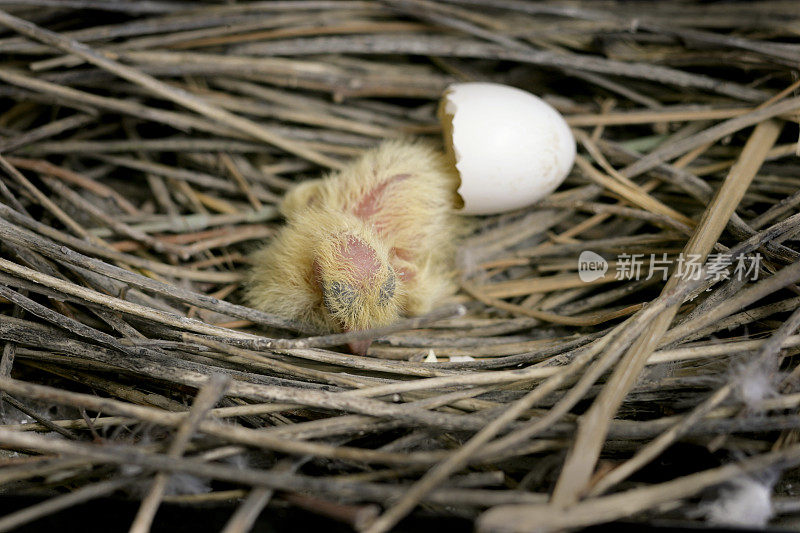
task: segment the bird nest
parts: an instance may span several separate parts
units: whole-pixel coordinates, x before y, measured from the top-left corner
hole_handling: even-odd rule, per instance
[[[0,15],[0,346],[2,532],[101,498],[128,499],[133,511],[107,517],[105,528],[146,532],[176,501],[193,507],[180,520],[234,532],[299,508],[291,524],[345,524],[370,533],[435,524],[484,531],[561,530],[620,520],[730,521],[748,526],[789,519],[800,509],[791,486],[797,486],[800,318],[800,180],[796,163],[800,10],[794,2],[523,2],[392,0],[381,2],[156,2],[25,0],[5,3]],[[282,226],[276,207],[286,190],[394,136],[440,137],[435,104],[448,83],[495,80],[539,94],[565,116],[579,144],[576,166],[557,192],[534,206],[502,215],[480,217],[458,248],[460,292],[433,313],[364,333],[324,333],[245,306],[241,287],[254,251]],[[366,356],[350,356],[341,345],[368,337],[376,339]],[[203,510],[214,505],[214,520],[200,522]]]

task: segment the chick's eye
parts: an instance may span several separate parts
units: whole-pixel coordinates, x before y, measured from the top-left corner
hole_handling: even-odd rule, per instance
[[[336,281],[324,286],[323,295],[325,306],[332,311],[344,309],[354,305],[356,298],[356,291],[351,285],[345,282],[340,282]]]
[[[380,305],[388,305],[389,301],[394,297],[395,291],[395,286],[396,282],[394,273],[390,272],[389,278],[384,283],[381,287],[379,293],[379,299],[378,301]]]

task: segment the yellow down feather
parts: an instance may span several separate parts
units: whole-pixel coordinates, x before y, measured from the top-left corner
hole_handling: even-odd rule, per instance
[[[306,181],[287,193],[281,207],[287,223],[273,240],[253,256],[254,264],[247,285],[247,298],[253,307],[285,317],[300,320],[327,331],[353,331],[390,324],[401,316],[425,313],[456,288],[452,277],[454,252],[459,229],[458,219],[454,212],[458,177],[446,157],[428,144],[411,141],[387,141],[340,170],[321,179]]]

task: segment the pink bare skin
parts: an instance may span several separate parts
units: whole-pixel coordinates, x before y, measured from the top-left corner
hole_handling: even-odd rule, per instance
[[[318,269],[317,282],[323,295],[323,303],[331,315],[336,316],[342,312],[342,306],[355,306],[360,304],[356,295],[365,292],[368,286],[374,283],[381,270],[381,265],[375,250],[355,236],[347,235],[339,245],[334,248],[336,257],[336,282],[326,283]],[[366,355],[373,339],[363,339],[348,343],[349,350],[355,355]],[[339,325],[343,331],[350,331],[342,321]]]
[[[364,339],[347,343],[348,348],[353,355],[363,356],[367,355],[368,350],[372,343],[372,339]]]

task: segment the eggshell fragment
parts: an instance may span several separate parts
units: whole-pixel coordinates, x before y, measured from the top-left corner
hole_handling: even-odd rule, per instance
[[[543,100],[523,90],[501,84],[477,82],[450,85],[440,103],[439,113],[445,136],[445,144],[461,177],[461,185],[458,191],[464,202],[463,214],[493,214],[509,211],[532,204],[553,192],[565,179],[573,164],[576,150],[574,137],[562,116]]]

